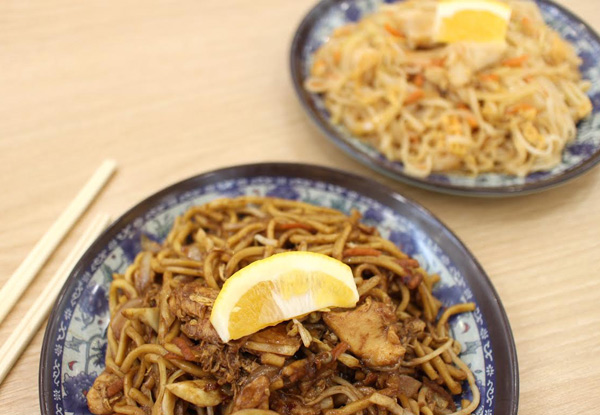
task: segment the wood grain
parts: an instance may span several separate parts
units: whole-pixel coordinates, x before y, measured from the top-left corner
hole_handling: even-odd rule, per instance
[[[290,40],[299,22],[314,1],[242,0],[203,1],[127,0],[108,2],[101,0],[5,0],[0,3],[0,158],[0,284],[11,274],[104,158],[117,158],[120,169],[107,188],[53,256],[0,329],[0,342],[7,337],[95,214],[106,211],[115,217],[148,195],[176,181],[213,168],[259,161],[299,161],[337,167],[375,178],[429,208],[457,233],[487,270],[507,310],[517,343],[521,385],[520,414],[591,413],[600,406],[600,265],[600,168],[566,185],[537,195],[504,199],[472,199],[436,194],[389,181],[357,164],[324,139],[306,118],[292,91],[287,62]],[[39,332],[0,388],[0,414],[30,415],[39,411],[37,378],[43,332]],[[600,30],[600,4],[595,0],[569,0],[568,7]]]

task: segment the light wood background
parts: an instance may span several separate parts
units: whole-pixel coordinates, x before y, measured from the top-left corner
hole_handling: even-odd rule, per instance
[[[11,331],[96,213],[105,211],[116,217],[145,197],[171,183],[214,168],[259,161],[295,161],[333,166],[375,178],[432,210],[468,245],[490,276],[506,308],[516,340],[520,369],[520,413],[530,415],[598,413],[600,402],[600,167],[560,188],[525,197],[485,200],[436,194],[389,181],[354,162],[325,140],[307,119],[293,92],[288,67],[288,52],[293,32],[315,0],[219,0],[124,0],[109,2],[102,0],[2,0],[0,8],[0,284],[6,280],[105,157],[118,159],[119,172],[65,241],[0,328],[0,343]],[[38,373],[43,329],[37,335],[0,388],[0,414],[38,414]],[[595,0],[568,0],[568,7],[600,31],[600,3]]]

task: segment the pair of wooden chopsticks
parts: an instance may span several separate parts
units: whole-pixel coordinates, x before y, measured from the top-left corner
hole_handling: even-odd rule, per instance
[[[102,164],[66,209],[39,241],[34,248],[0,290],[0,323],[1,323],[44,264],[75,223],[102,189],[115,170],[117,163],[113,160],[106,160]],[[60,291],[68,275],[88,247],[109,224],[111,218],[106,214],[101,214],[96,217],[48,283],[45,288],[0,349],[0,384],[46,318]]]

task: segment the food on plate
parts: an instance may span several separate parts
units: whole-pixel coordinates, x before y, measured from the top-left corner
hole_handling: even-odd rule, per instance
[[[336,28],[325,43],[314,53],[305,87],[309,91],[321,95],[331,121],[378,150],[388,160],[402,162],[406,173],[418,177],[425,177],[434,172],[455,172],[475,175],[490,172],[522,176],[538,171],[548,170],[560,163],[564,147],[576,137],[576,123],[591,113],[592,105],[586,93],[591,83],[582,79],[579,69],[581,61],[573,47],[545,23],[534,1],[511,1],[504,3],[492,0],[409,0],[383,6],[373,14],[364,16],[360,21]]]
[[[472,372],[459,357],[461,345],[449,335],[448,317],[475,309],[472,302],[444,308],[431,291],[440,276],[428,274],[414,258],[410,258],[391,242],[381,237],[376,228],[363,224],[357,210],[346,215],[336,210],[283,199],[250,196],[218,200],[191,208],[176,220],[165,241],[160,244],[144,237],[141,251],[124,274],[115,274],[109,292],[110,323],[107,330],[106,368],[87,393],[88,406],[93,414],[224,414],[347,415],[361,412],[403,414],[470,414],[478,407],[480,396]],[[471,389],[472,401],[462,400],[458,410],[455,400],[467,386]],[[245,321],[249,328],[245,333],[231,321]],[[271,309],[288,310],[273,319]],[[262,320],[257,308],[270,318]],[[246,313],[258,323],[242,317]],[[265,291],[264,286],[272,288],[276,293]]]

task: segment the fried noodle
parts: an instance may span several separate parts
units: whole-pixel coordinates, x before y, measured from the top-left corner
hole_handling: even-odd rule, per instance
[[[471,174],[494,172],[523,176],[535,171],[548,170],[560,163],[563,148],[576,137],[576,123],[591,112],[592,104],[585,92],[591,83],[582,80],[578,68],[581,62],[573,47],[547,26],[534,1],[509,1],[512,11],[505,44],[460,42],[448,44],[435,43],[433,32],[437,2],[428,0],[409,0],[383,6],[376,12],[357,22],[336,28],[328,40],[314,53],[310,75],[304,86],[309,92],[321,94],[332,123],[343,126],[345,130],[376,148],[389,160],[402,162],[407,174],[424,178],[432,173],[453,171]]]
[[[109,293],[110,322],[107,333],[106,367],[87,394],[88,406],[93,414],[148,414],[181,415],[185,414],[290,415],[409,414],[470,414],[477,408],[480,396],[471,371],[459,358],[461,345],[449,335],[448,319],[451,315],[474,310],[474,303],[459,304],[446,309],[438,320],[442,305],[431,291],[440,276],[428,274],[421,266],[392,243],[382,238],[376,228],[360,223],[361,215],[355,210],[348,216],[336,210],[288,200],[250,196],[231,199],[222,199],[191,208],[177,219],[162,245],[143,237],[141,251],[123,274],[115,274]],[[209,321],[213,303],[224,282],[236,271],[259,259],[290,250],[312,251],[331,256],[350,265],[361,298],[355,308],[322,310],[284,322],[243,338],[223,344]],[[461,396],[466,385],[472,389],[473,401],[463,401],[462,410],[455,407],[454,396]]]

